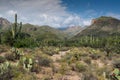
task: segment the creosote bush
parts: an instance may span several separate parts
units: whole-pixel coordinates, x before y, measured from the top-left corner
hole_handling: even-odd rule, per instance
[[[10,61],[15,61],[16,60],[15,55],[11,53],[7,53],[6,55],[5,53],[5,58]]]
[[[54,47],[50,46],[52,47],[43,47],[42,49],[43,53],[44,53],[51,56],[55,54],[58,54],[59,50],[59,48],[58,47]]]
[[[87,66],[86,65],[79,62],[76,62],[75,67],[76,71],[81,72],[85,72],[87,70]]]
[[[83,60],[85,63],[90,64],[91,64],[91,60],[93,60],[89,57],[84,57]]]
[[[61,66],[59,72],[63,75],[65,75],[70,69],[70,68],[67,63],[61,63]]]
[[[4,57],[0,56],[0,63],[4,63],[6,60]]]
[[[44,55],[38,55],[40,56],[36,56],[35,58],[38,62],[38,64],[39,66],[50,67],[50,66],[52,62],[52,60],[48,57]]]
[[[36,63],[34,63],[31,69],[31,72],[39,73],[41,70],[41,66],[40,66]]]

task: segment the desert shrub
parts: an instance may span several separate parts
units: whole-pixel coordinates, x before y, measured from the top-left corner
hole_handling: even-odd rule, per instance
[[[67,63],[61,63],[61,68],[60,66],[59,72],[63,75],[67,73],[70,69]]]
[[[5,62],[1,64],[0,65],[0,80],[36,80],[36,77],[32,74],[26,71],[20,66],[15,66],[9,63],[10,62]]]
[[[39,65],[49,67],[51,62],[51,60],[49,58],[45,57],[41,57],[41,59],[39,61]]]
[[[4,52],[4,50],[2,49],[0,49],[0,53]],[[0,48],[1,48],[1,47],[0,46]]]
[[[68,54],[64,56],[62,60],[63,61],[68,63],[69,64],[73,63],[77,61],[80,61],[81,59],[82,58],[80,53],[76,53],[70,52],[68,53],[66,53]]]
[[[120,67],[120,59],[118,57],[116,60],[115,58],[112,62],[113,66],[116,67]]]
[[[111,66],[103,66],[105,67],[96,69],[95,73],[96,71],[96,75],[100,76],[98,77],[100,78],[101,76],[101,79],[103,75],[105,78],[109,78],[110,76],[110,74],[113,69]],[[105,77],[104,75],[105,73]]]
[[[66,62],[69,64],[74,63],[72,62],[76,61],[72,54],[68,53],[70,54],[65,55],[62,59],[61,61]]]
[[[103,75],[103,71],[104,73],[106,71],[106,67],[102,68],[100,68],[96,69],[96,72],[98,76]]]
[[[40,66],[49,67],[52,62],[52,61],[48,56],[42,55],[38,55],[40,56],[36,56],[35,59],[38,60],[38,63]]]
[[[37,78],[34,74],[30,73],[24,73],[26,74],[21,73],[17,76],[12,78],[12,80],[37,80]]]
[[[22,47],[26,47],[30,48],[37,47],[38,46],[37,41],[33,40],[35,39],[30,38],[27,38],[23,39],[18,39],[14,42],[13,46],[18,48]]]
[[[90,57],[94,60],[96,60],[100,58],[101,56],[98,54],[91,54]]]
[[[85,63],[90,64],[91,64],[91,58],[89,57],[84,57],[83,60]]]
[[[5,62],[1,64],[0,67],[0,80],[13,80],[13,78],[19,76],[21,74],[23,74],[19,68],[20,67],[12,66],[9,62]]]
[[[61,46],[60,51],[66,51],[70,49],[69,47],[62,47]]]
[[[6,60],[4,57],[0,56],[0,63],[4,63]]]
[[[10,53],[9,53],[5,55],[5,58],[10,61],[15,61],[16,59],[14,54]]]
[[[31,69],[31,72],[34,72],[39,73],[41,71],[41,67],[36,63],[34,63]]]
[[[79,62],[76,62],[75,67],[76,71],[81,72],[85,72],[87,70],[87,66]]]
[[[66,62],[71,63],[75,61],[81,60],[81,53],[78,48],[74,48],[69,51],[71,52],[66,53],[68,54],[64,56],[65,61],[68,61]]]
[[[41,80],[51,80],[51,77],[46,75],[44,76],[43,76]]]
[[[95,75],[91,72],[87,72],[83,73],[84,77],[83,76],[84,79],[82,80],[98,80],[97,76]]]
[[[62,80],[62,77],[63,75],[59,73],[55,73],[57,74],[54,74],[54,79],[57,80]]]
[[[51,56],[55,54],[58,54],[59,50],[59,48],[55,47],[43,47],[42,51],[46,54],[47,54]]]

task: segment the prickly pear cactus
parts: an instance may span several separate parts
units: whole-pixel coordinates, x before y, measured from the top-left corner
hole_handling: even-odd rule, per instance
[[[11,50],[13,54],[14,52],[15,58],[19,60],[21,56],[23,56],[24,55],[22,51],[17,48],[13,47]]]
[[[7,62],[5,62],[1,64],[0,65],[0,75],[5,73],[8,69],[10,65],[10,63],[6,61]]]
[[[30,71],[33,66],[33,60],[30,58],[22,57],[21,60],[21,62],[23,66],[23,68],[29,71]]]
[[[120,70],[117,68],[115,68],[112,73],[111,76],[112,79],[116,80],[120,80]]]
[[[28,65],[27,63],[28,69],[29,71],[32,67],[32,65],[33,63],[31,58],[28,59]]]

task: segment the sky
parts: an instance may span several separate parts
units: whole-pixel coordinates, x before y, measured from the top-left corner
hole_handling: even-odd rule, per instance
[[[76,26],[87,26],[91,24],[91,20],[95,18],[97,18],[101,16],[109,16],[114,17],[120,19],[120,0],[0,0],[0,17],[6,18],[7,19],[12,22],[14,22],[14,14],[17,13],[18,15],[18,20],[23,22],[24,23],[28,23],[36,25],[48,25],[52,27],[59,28],[63,27]]]

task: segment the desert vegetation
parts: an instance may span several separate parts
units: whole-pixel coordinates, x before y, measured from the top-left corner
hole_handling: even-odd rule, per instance
[[[9,49],[2,51],[0,55],[1,55],[0,60],[0,76],[1,80],[19,80],[23,79],[28,80],[66,80],[74,80],[72,79],[80,80],[78,79],[85,80],[102,80],[109,79],[110,77],[110,72],[111,74],[113,67],[114,69],[113,63],[120,60],[119,59],[120,55],[118,54],[114,54],[111,56],[111,60],[108,56],[104,55],[108,53],[106,52],[101,50],[88,47],[69,47],[69,50],[65,51],[63,51],[59,48],[56,49],[58,49],[57,52],[51,55],[50,53],[55,52],[53,51],[57,48],[55,47],[48,47],[46,48],[52,49],[49,53],[44,51],[44,50],[42,49],[47,47],[39,48],[33,48],[35,49],[27,48],[12,48],[12,50],[9,46]]]
[[[105,37],[100,37],[92,35],[82,36],[80,38],[76,38],[74,37],[70,39],[66,39],[64,36],[64,39],[60,39],[55,36],[50,39],[51,34],[46,38],[48,39],[43,39],[44,33],[41,38],[37,36],[37,37],[32,34],[22,31],[23,26],[21,21],[19,24],[17,21],[17,13],[15,16],[15,20],[14,24],[11,25],[10,29],[7,30],[3,32],[1,32],[0,37],[0,80],[110,80],[110,75],[113,69],[114,69],[114,65],[115,61],[118,65],[120,62],[120,38],[117,34]]]

